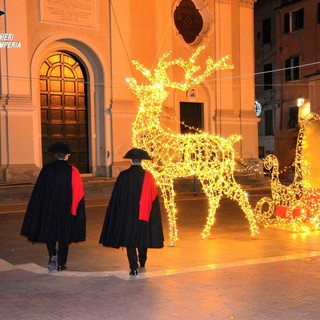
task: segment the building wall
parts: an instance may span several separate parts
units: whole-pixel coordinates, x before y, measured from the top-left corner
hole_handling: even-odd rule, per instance
[[[319,51],[318,51],[320,26],[317,20],[318,19],[317,12],[318,1],[312,1],[305,0],[297,2],[287,2],[277,9],[277,56],[279,68],[285,68],[285,61],[293,57],[299,57],[299,79],[287,80],[285,71],[277,73],[277,78],[276,82],[282,85],[279,89],[279,98],[281,102],[281,113],[279,119],[279,125],[276,132],[277,138],[276,149],[282,168],[289,165],[294,161],[296,141],[299,127],[294,128],[289,128],[290,116],[290,108],[298,108],[298,115],[300,119],[307,113],[311,111],[314,112],[318,111],[319,97],[317,94],[312,94],[312,92],[316,92],[315,87],[319,78],[319,69],[316,63],[319,59]],[[286,14],[291,14],[299,10],[304,10],[303,27],[286,33],[284,30],[284,18]],[[297,106],[297,100],[300,96],[304,98],[304,104],[300,107]]]
[[[291,171],[291,165],[295,159],[296,144],[299,127],[298,122],[310,112],[319,113],[320,96],[319,91],[320,76],[318,63],[319,57],[320,25],[318,21],[320,1],[300,0],[258,0],[255,6],[255,37],[256,83],[256,98],[262,105],[261,121],[259,125],[259,146],[264,147],[264,157],[271,150],[279,160],[282,177],[286,177]],[[265,90],[264,85],[264,74],[263,66],[268,63],[272,63],[272,88]],[[263,20],[269,18],[272,22],[270,27],[271,39],[267,44],[262,44],[262,28]],[[266,135],[266,122],[265,113],[271,110],[273,114],[273,135]],[[299,56],[299,63],[297,68],[287,68],[286,60]],[[303,24],[300,27],[295,15],[299,10],[303,10]],[[297,70],[298,77],[294,79],[286,79],[286,72]],[[288,31],[285,30],[285,16],[290,16],[290,26],[298,26]],[[297,121],[296,126],[292,126],[292,112],[295,108],[297,112]],[[304,97],[304,103],[299,108],[297,103],[299,97]]]
[[[39,73],[42,62],[54,51],[63,51],[71,54],[82,63],[88,80],[87,102],[88,106],[89,173],[95,176],[117,176],[119,172],[129,164],[122,159],[124,154],[132,145],[131,137],[132,127],[138,108],[138,102],[128,89],[125,78],[132,75],[139,81],[145,81],[130,63],[133,58],[149,68],[153,67],[159,57],[166,51],[172,51],[172,59],[179,57],[188,58],[201,43],[206,46],[198,61],[203,67],[208,55],[217,60],[230,53],[235,69],[218,72],[210,79],[197,88],[197,102],[204,103],[204,131],[225,136],[236,133],[243,135],[243,140],[236,147],[240,158],[247,159],[256,159],[258,147],[257,138],[257,118],[254,113],[253,0],[237,0],[193,1],[203,18],[204,26],[198,38],[191,45],[185,42],[175,26],[173,17],[175,8],[180,4],[179,0],[166,1],[120,0],[115,1],[95,0],[81,0],[77,1],[65,0],[0,0],[0,5],[7,13],[0,17],[1,33],[13,33],[15,41],[21,42],[21,48],[1,48],[1,70],[0,155],[3,181],[33,181],[42,165],[41,125]],[[179,103],[187,100],[184,92],[172,91],[163,106],[165,113],[162,117],[162,124],[179,132]],[[171,71],[172,77],[179,81],[179,72]]]
[[[280,0],[259,0],[255,5],[254,19],[255,23],[254,29],[255,35],[255,71],[256,75],[255,82],[255,87],[256,101],[261,105],[261,112],[259,115],[260,121],[258,127],[258,142],[260,150],[260,157],[263,158],[270,154],[275,152],[275,130],[276,130],[280,104],[277,95],[276,71],[278,68],[276,40],[276,14],[275,8],[280,6]],[[265,86],[265,70],[268,65],[271,66],[272,71],[268,75],[271,80],[271,86]],[[270,28],[263,29],[264,22],[270,20]],[[267,35],[263,33],[269,33],[269,37],[263,38]],[[272,119],[270,123],[270,118]]]

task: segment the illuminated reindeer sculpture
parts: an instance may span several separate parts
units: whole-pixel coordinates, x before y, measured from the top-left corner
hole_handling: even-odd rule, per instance
[[[203,47],[198,48],[188,60],[178,59],[171,61],[165,61],[170,53],[165,53],[159,60],[156,68],[152,72],[136,61],[132,61],[135,66],[148,80],[150,84],[138,84],[135,78],[128,78],[129,87],[140,101],[138,112],[133,128],[133,145],[147,151],[152,157],[154,161],[147,161],[142,165],[153,174],[161,190],[169,221],[169,229],[170,245],[174,245],[175,241],[178,240],[176,224],[176,209],[174,199],[174,179],[196,175],[202,186],[205,193],[209,200],[209,211],[206,224],[202,233],[202,238],[207,238],[210,234],[210,230],[214,223],[214,216],[220,200],[223,195],[238,202],[244,212],[250,224],[251,235],[257,235],[258,229],[254,216],[246,194],[236,182],[233,175],[235,167],[233,144],[241,139],[239,135],[233,135],[225,139],[212,134],[202,133],[184,135],[175,133],[168,128],[163,128],[160,123],[160,115],[163,103],[169,95],[166,89],[176,89],[185,91],[202,82],[211,75],[214,71],[234,68],[226,63],[228,56],[215,63],[211,58],[207,58],[205,71],[200,75],[195,75],[201,68],[194,64]],[[168,78],[167,69],[174,66],[182,68],[185,74],[183,83],[172,81]]]

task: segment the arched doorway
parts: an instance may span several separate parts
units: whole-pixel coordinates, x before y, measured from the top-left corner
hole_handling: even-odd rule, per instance
[[[74,57],[64,52],[54,52],[42,63],[40,71],[41,122],[42,132],[42,149],[43,165],[52,161],[52,155],[47,152],[48,147],[55,142],[62,140],[66,140],[72,147],[72,155],[70,158],[70,163],[75,164],[81,173],[89,173],[88,140],[88,116],[86,92],[86,80],[84,71],[79,61]]]

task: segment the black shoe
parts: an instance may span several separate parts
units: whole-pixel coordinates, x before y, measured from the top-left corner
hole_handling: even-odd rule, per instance
[[[55,255],[51,257],[48,264],[48,270],[51,272],[56,269],[57,256]]]
[[[138,270],[131,270],[129,274],[130,278],[133,279],[138,277]]]
[[[140,268],[145,268],[145,263],[141,264],[143,263],[140,263]]]
[[[145,266],[141,267],[140,265],[139,269],[139,273],[143,273],[147,271],[146,270]]]
[[[60,265],[57,267],[57,271],[62,271],[67,269],[67,266],[65,265]]]

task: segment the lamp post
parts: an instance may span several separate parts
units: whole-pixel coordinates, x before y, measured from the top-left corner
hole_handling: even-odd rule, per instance
[[[299,120],[303,120],[309,113],[310,115],[311,109],[310,103],[309,99],[304,99],[301,95],[297,100],[297,106],[299,109]]]
[[[305,100],[301,95],[297,100],[297,105],[300,109],[301,106],[303,106]]]

